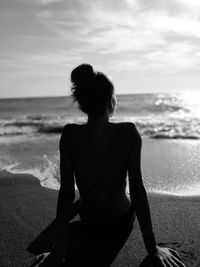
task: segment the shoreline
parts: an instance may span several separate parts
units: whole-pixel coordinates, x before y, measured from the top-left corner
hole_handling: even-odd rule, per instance
[[[195,197],[200,195],[200,188],[199,179],[200,167],[199,163],[200,159],[200,142],[192,140],[193,141],[167,140],[157,140],[143,139],[141,163],[144,184],[148,192],[159,194],[164,194],[175,196],[180,196]],[[11,147],[9,142],[1,145],[1,160],[0,165],[1,169],[9,171],[18,174],[30,174],[36,177],[41,181],[45,182],[46,186],[52,188],[59,188],[59,184],[57,182],[59,179],[59,153],[58,149],[59,145],[59,138],[54,136],[48,138],[44,137],[34,140],[21,140],[21,143],[12,143]]]
[[[59,181],[55,178],[52,179],[50,185],[49,182],[46,182],[47,178],[42,180],[34,175],[34,170],[31,169],[31,172],[26,172],[26,170],[20,170],[12,171],[12,164],[11,167],[7,167],[1,170],[0,171],[0,182],[1,180],[1,174],[8,176],[10,175],[13,176],[13,175],[20,176],[30,176],[39,181],[40,186],[45,188],[57,191],[59,191]],[[198,194],[194,193],[193,195],[192,193],[184,195],[185,194],[173,193],[169,192],[149,191],[148,190],[145,185],[147,193],[149,197],[158,197],[163,198],[161,197],[172,198],[179,198],[183,200],[186,199],[186,200],[191,199],[200,199],[200,193]],[[143,177],[143,181],[144,183],[144,179]],[[78,190],[77,188],[76,186],[76,190]]]

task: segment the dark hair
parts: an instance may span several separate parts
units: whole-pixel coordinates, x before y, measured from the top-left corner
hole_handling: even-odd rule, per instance
[[[112,83],[104,73],[94,71],[92,66],[88,64],[82,64],[77,67],[71,72],[71,79],[72,85],[71,90],[74,101],[77,101],[80,108],[84,113],[88,114],[99,115],[103,114],[108,106],[111,102],[112,96],[114,91],[114,87]]]

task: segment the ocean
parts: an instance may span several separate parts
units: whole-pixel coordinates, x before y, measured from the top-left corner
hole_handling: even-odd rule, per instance
[[[142,161],[143,178],[147,191],[156,193],[178,195],[200,195],[200,101],[200,95],[194,91],[190,93],[172,94],[163,93],[120,95],[117,96],[118,102],[117,109],[111,121],[115,122],[124,121],[131,121],[135,123],[143,138]],[[8,171],[14,173],[29,173],[40,179],[41,185],[58,190],[59,188],[59,154],[58,147],[60,134],[64,125],[68,123],[82,123],[86,122],[86,117],[73,102],[72,97],[25,98],[21,99],[0,99],[0,171]]]

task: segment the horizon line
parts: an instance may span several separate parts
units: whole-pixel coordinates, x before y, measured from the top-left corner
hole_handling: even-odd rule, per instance
[[[16,96],[12,97],[14,96],[9,97],[11,96],[5,97],[0,97],[0,100],[4,100],[21,99],[30,99],[47,98],[54,98],[69,97],[73,97],[70,94],[68,95],[43,95],[39,96],[41,95],[31,96]],[[173,93],[175,94],[179,92],[175,91],[177,92],[169,92],[159,91],[157,92],[145,92],[129,93],[131,92],[125,93],[117,93],[116,96],[127,95],[125,96],[132,95],[136,95],[147,94],[145,95],[152,94],[169,94]]]

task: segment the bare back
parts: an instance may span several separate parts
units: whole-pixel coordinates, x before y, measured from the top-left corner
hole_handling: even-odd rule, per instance
[[[79,125],[74,124],[70,125],[70,154],[72,159],[77,186],[79,190],[82,208],[86,214],[98,217],[113,218],[118,217],[126,213],[132,204],[126,193],[126,181],[129,159],[134,140],[132,129],[132,123],[112,123],[108,122],[104,124],[95,126],[87,124]]]

